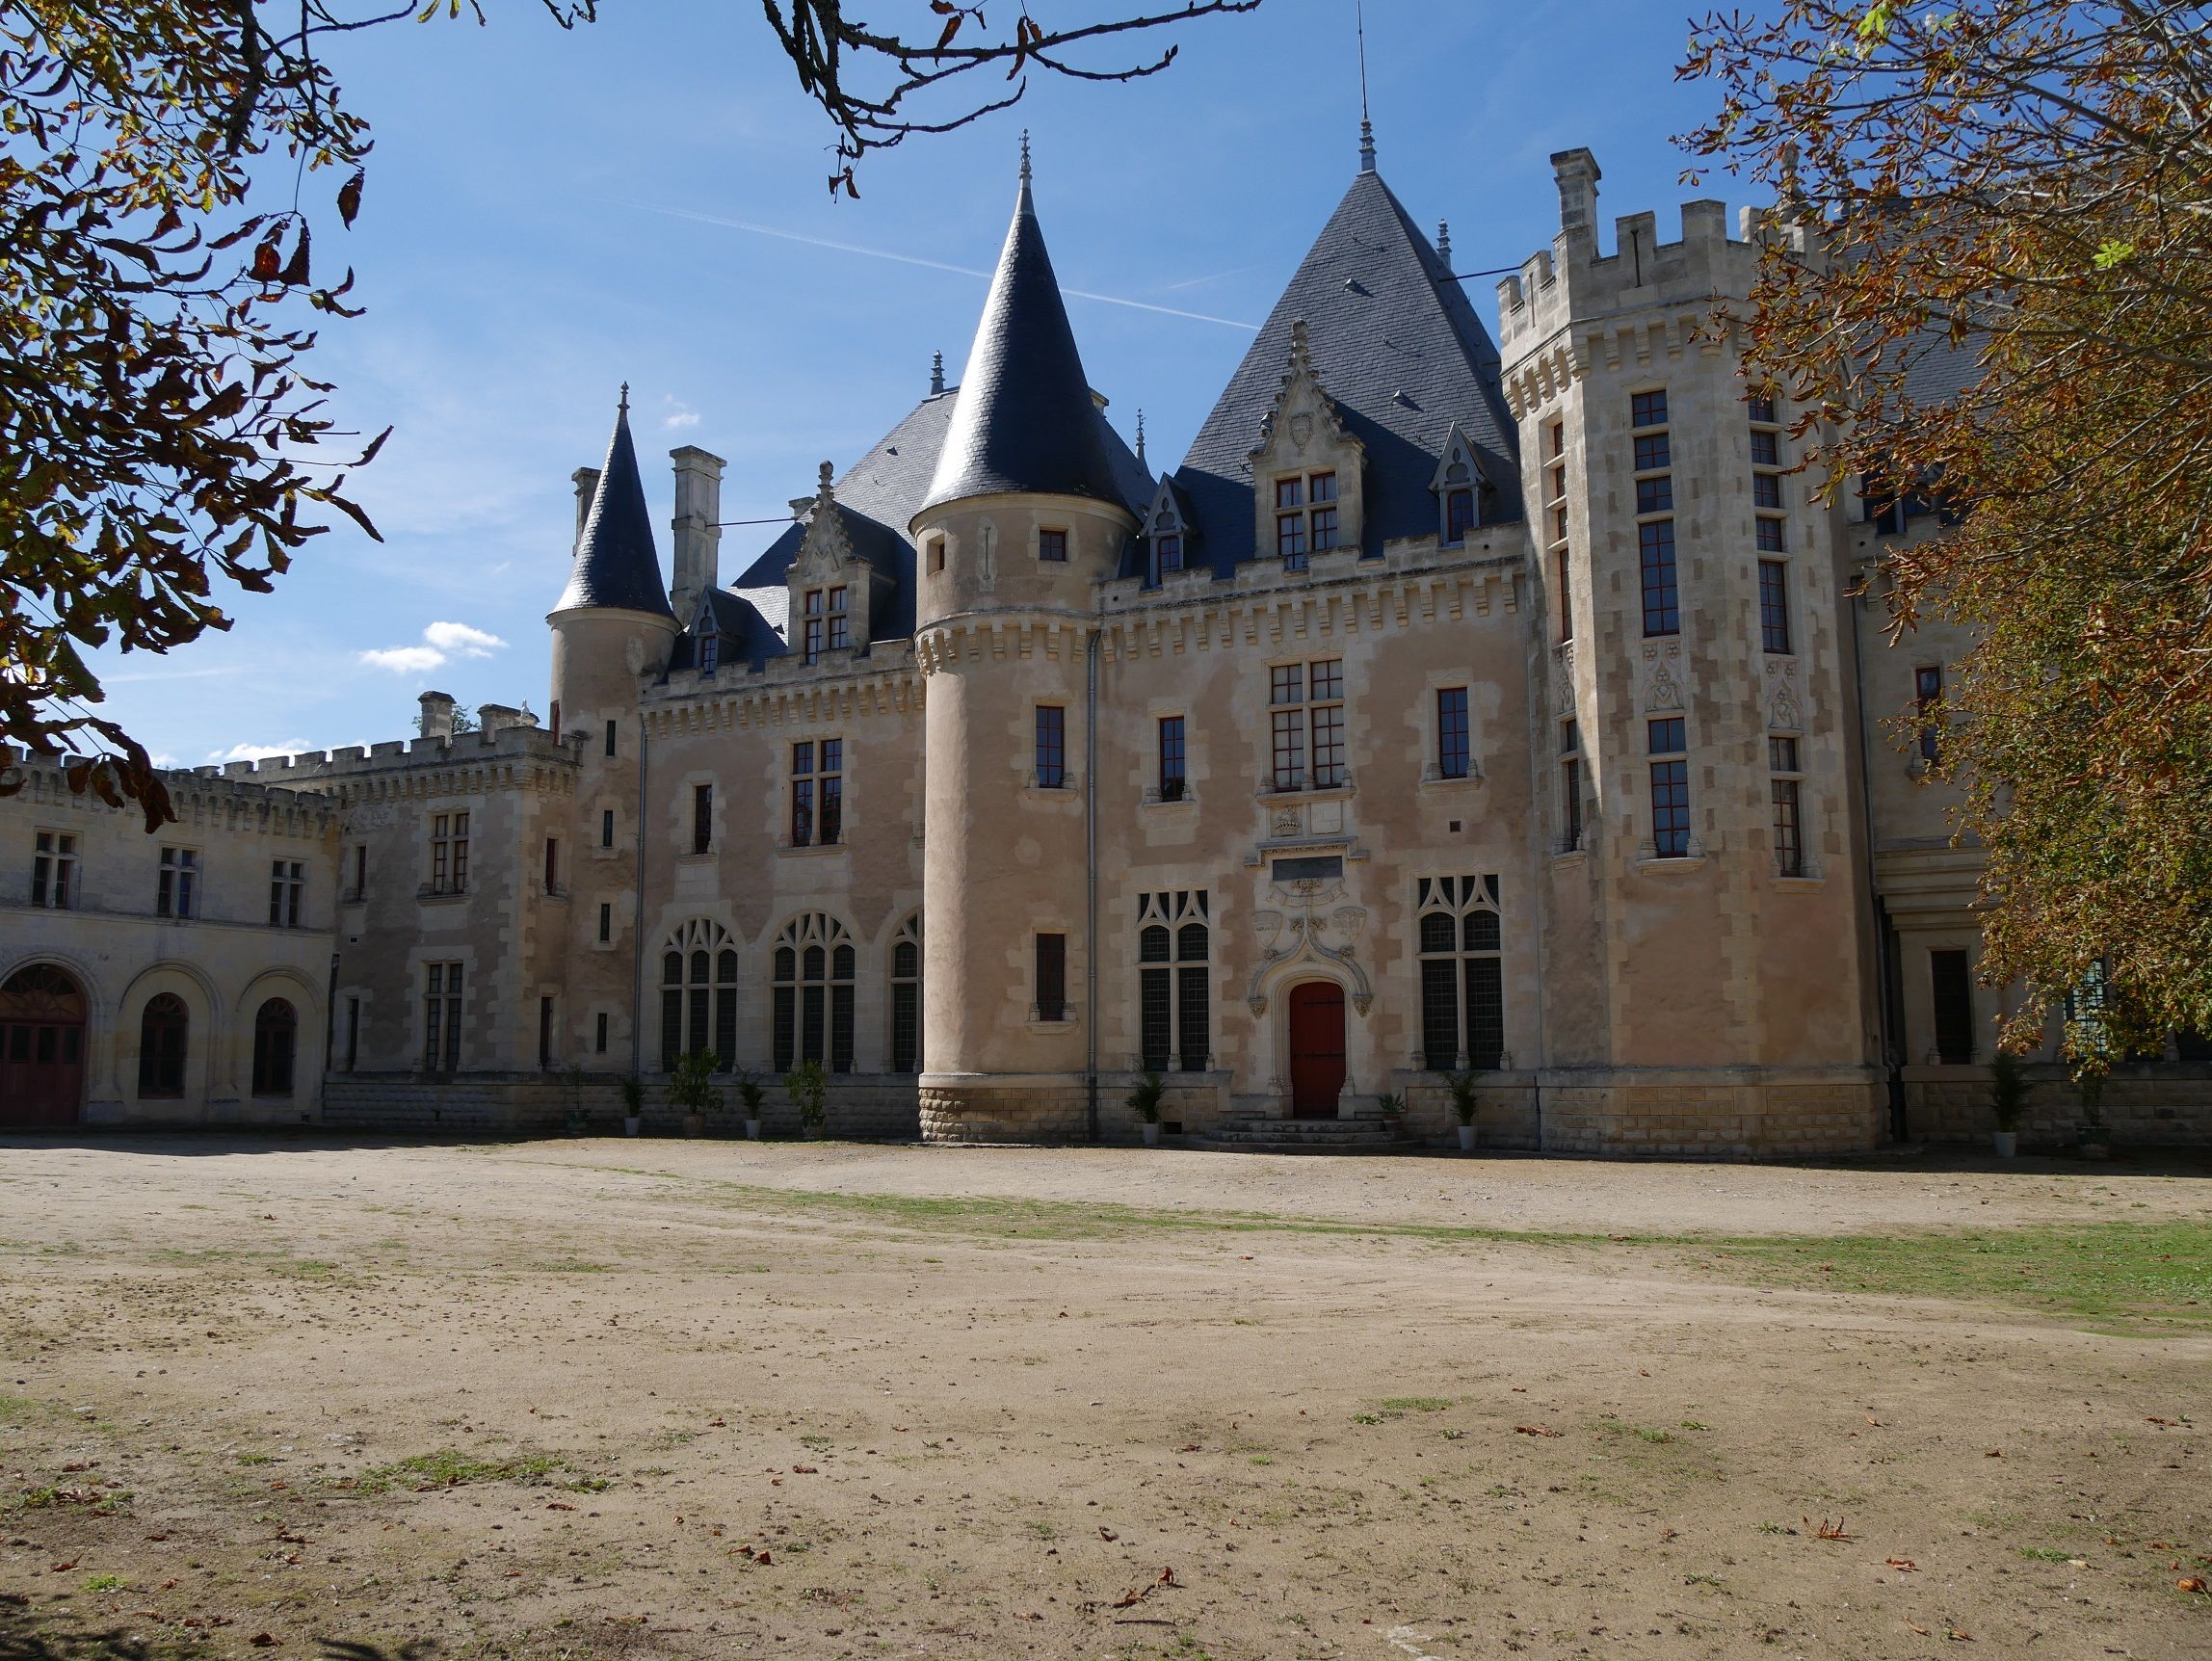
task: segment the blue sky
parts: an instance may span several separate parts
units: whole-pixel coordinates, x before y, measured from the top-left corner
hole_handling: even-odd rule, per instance
[[[624,379],[657,523],[670,513],[666,450],[696,442],[726,458],[725,519],[783,514],[828,458],[842,469],[924,394],[933,349],[959,372],[1011,208],[1020,129],[1032,129],[1040,214],[1064,287],[1140,303],[1069,299],[1087,371],[1126,436],[1143,408],[1154,469],[1172,466],[1356,170],[1358,105],[1352,0],[1268,0],[1256,13],[1185,27],[1174,69],[1135,86],[1034,83],[1025,104],[954,135],[917,140],[862,164],[859,201],[829,198],[830,136],[749,0],[604,0],[598,25],[564,34],[529,0],[491,0],[489,24],[400,24],[344,42],[335,60],[350,101],[378,134],[361,221],[318,237],[317,258],[354,263],[367,315],[327,328],[315,361],[351,423],[397,429],[382,459],[355,481],[386,543],[343,529],[319,540],[270,596],[239,595],[234,628],[165,656],[103,654],[111,714],[174,764],[404,736],[422,689],[546,710],[546,612],[566,576],[574,467],[598,463]],[[1654,208],[1668,235],[1684,196],[1745,197],[1725,178],[1687,192],[1670,138],[1704,115],[1712,90],[1674,83],[1685,13],[1650,0],[1369,0],[1367,72],[1382,174],[1422,224],[1449,219],[1460,271],[1517,264],[1557,227],[1548,154],[1588,145],[1605,170],[1599,219]],[[777,534],[766,526],[724,532],[724,581]],[[1468,287],[1494,330],[1493,282]],[[926,0],[872,0],[882,21]]]

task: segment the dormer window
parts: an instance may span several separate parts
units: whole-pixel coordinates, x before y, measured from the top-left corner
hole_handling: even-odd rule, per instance
[[[1183,571],[1187,567],[1189,530],[1181,507],[1171,483],[1163,478],[1155,494],[1146,528],[1146,560],[1144,576],[1146,588],[1158,588],[1167,573]]]
[[[1481,524],[1481,494],[1488,483],[1474,450],[1455,423],[1449,435],[1441,460],[1429,487],[1438,496],[1440,546],[1463,546],[1468,533]]]
[[[1308,552],[1330,551],[1338,545],[1337,478],[1333,470],[1277,478],[1276,482],[1277,551],[1287,570],[1306,569]]]
[[[1454,486],[1447,490],[1445,507],[1446,520],[1446,541],[1450,544],[1463,544],[1466,534],[1476,524],[1475,498],[1471,486]]]
[[[715,675],[719,665],[720,637],[709,632],[701,638],[698,644],[698,670],[701,676],[711,677]]]
[[[829,648],[835,650],[850,647],[848,589],[842,585],[828,590]]]
[[[1172,533],[1155,537],[1153,544],[1159,572],[1180,571],[1183,567],[1183,547],[1181,535]]]
[[[811,589],[804,592],[803,602],[803,661],[809,666],[819,663],[825,649],[841,649],[850,646],[849,589],[843,585],[825,589]]]

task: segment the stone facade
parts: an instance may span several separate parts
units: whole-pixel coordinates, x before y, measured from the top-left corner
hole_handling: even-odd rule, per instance
[[[549,729],[498,706],[461,735],[434,693],[415,741],[177,776],[184,825],[152,839],[35,765],[1,817],[0,975],[46,963],[84,989],[86,1120],[312,1118],[356,1127],[533,1131],[619,1114],[618,1080],[643,1074],[653,1125],[672,1126],[665,1074],[695,1048],[763,1080],[771,1128],[797,1128],[779,1071],[813,1057],[829,1069],[830,1132],[961,1142],[1137,1140],[1124,1096],[1148,1065],[1169,1082],[1161,1118],[1191,1137],[1291,1113],[1373,1117],[1394,1095],[1412,1137],[1451,1141],[1449,1072],[1476,1069],[1485,1146],[1635,1156],[1814,1156],[1988,1129],[1986,1061],[2001,995],[1955,973],[1975,951],[1975,857],[1884,726],[1962,644],[1935,627],[1890,650],[1874,598],[1853,599],[1885,538],[1937,534],[1932,518],[1823,502],[1791,471],[1790,411],[1759,406],[1714,300],[1748,293],[1767,227],[1693,201],[1672,242],[1636,213],[1599,248],[1594,159],[1556,156],[1562,230],[1499,288],[1496,346],[1380,178],[1359,176],[1180,470],[1158,478],[1111,433],[1076,364],[1025,183],[964,388],[939,383],[867,457],[795,501],[793,525],[729,584],[720,572],[721,460],[692,445],[673,452],[672,583],[663,584],[624,414],[604,468],[579,470],[575,574],[553,613]],[[2171,1059],[2116,1079],[2107,1113],[2121,1140],[2201,1144],[2212,1125],[2212,1068]],[[190,1007],[193,1061],[183,1095],[138,1092],[139,1015],[163,989]],[[254,1094],[250,1020],[276,988],[298,1008],[303,1064],[282,1100]],[[154,850],[189,835],[208,853],[200,915],[152,917]],[[32,839],[61,826],[80,838],[68,909],[30,903]],[[266,926],[257,884],[279,858],[307,871],[298,925]],[[2062,1140],[2072,1112],[2044,1066],[2027,1136]],[[709,1130],[738,1126],[735,1077]]]

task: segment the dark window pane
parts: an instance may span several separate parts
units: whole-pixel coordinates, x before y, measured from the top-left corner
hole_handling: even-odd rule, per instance
[[[1176,971],[1179,1036],[1179,1064],[1182,1071],[1193,1072],[1205,1070],[1210,1058],[1210,1006],[1208,973],[1204,967],[1183,967]]]
[[[1447,778],[1463,778],[1468,776],[1470,755],[1467,688],[1447,688],[1437,691],[1438,747],[1438,766],[1440,777]]]
[[[1457,543],[1463,541],[1465,535],[1475,525],[1475,499],[1472,489],[1459,488],[1448,491],[1446,505],[1446,542]]]
[[[1760,561],[1758,568],[1760,616],[1763,650],[1768,653],[1786,654],[1791,651],[1791,642],[1787,586],[1787,565],[1778,561]]]
[[[1975,1032],[1968,954],[1962,950],[1936,950],[1930,953],[1935,1028],[1939,1061],[1948,1065],[1968,1065],[1974,1060]]]
[[[714,1051],[719,1061],[718,1071],[733,1071],[736,1047],[737,994],[734,987],[724,986],[716,990]]]
[[[1058,934],[1040,934],[1035,938],[1035,983],[1038,1018],[1056,1022],[1066,1018],[1066,936]]]
[[[1470,952],[1494,952],[1500,950],[1501,935],[1500,918],[1496,912],[1485,910],[1479,910],[1466,914],[1462,927],[1463,948]]]
[[[1140,1046],[1142,1066],[1147,1071],[1166,1072],[1172,1064],[1171,971],[1164,967],[1140,970]]]
[[[801,1060],[826,1061],[825,1045],[826,1025],[825,989],[817,984],[802,988],[802,1001]]]
[[[1655,854],[1662,857],[1684,857],[1689,852],[1689,809],[1686,760],[1654,762],[1650,766],[1652,796],[1653,844]]]
[[[832,1071],[840,1073],[852,1072],[855,1062],[855,989],[849,983],[832,986],[830,996],[831,1022],[829,1063]]]
[[[1502,1065],[1504,1042],[1502,997],[1502,962],[1496,958],[1478,958],[1465,961],[1466,1026],[1469,1067],[1492,1070]]]
[[[1751,462],[1756,466],[1774,467],[1779,465],[1778,435],[1775,433],[1754,431],[1750,435]]]
[[[890,1068],[894,1073],[910,1073],[916,1071],[919,1054],[919,986],[911,981],[894,983],[891,991],[891,1045]]]
[[[661,1071],[672,1071],[683,1052],[682,1036],[683,996],[680,989],[671,988],[663,990],[661,1020]]]
[[[790,985],[776,987],[773,996],[772,1014],[774,1068],[778,1073],[788,1072],[796,1063],[796,991]]]
[[[1669,435],[1663,433],[1637,437],[1634,441],[1634,470],[1646,471],[1665,469],[1671,467],[1671,447]]]
[[[1140,936],[1140,962],[1167,962],[1171,956],[1171,933],[1164,925],[1154,924],[1144,929]]]
[[[1663,474],[1655,478],[1636,480],[1636,512],[1640,514],[1667,512],[1671,511],[1672,506],[1671,476]]]
[[[1039,705],[1035,715],[1035,773],[1038,785],[1046,788],[1061,788],[1065,782],[1065,710],[1062,706]]]
[[[1190,922],[1181,926],[1176,935],[1177,960],[1183,962],[1202,962],[1208,957],[1209,932],[1205,923]]]
[[[1670,518],[1639,526],[1640,559],[1645,634],[1648,636],[1673,635],[1679,632],[1679,623],[1673,523]]]
[[[918,947],[911,940],[901,940],[894,945],[892,970],[893,978],[911,979],[919,975]]]
[[[1632,395],[1631,409],[1632,425],[1639,428],[1665,425],[1669,420],[1666,390],[1636,393]]]
[[[1458,1066],[1457,961],[1448,958],[1424,960],[1421,964],[1423,1056],[1425,1066],[1432,1070],[1450,1070]],[[1449,918],[1441,918],[1448,936],[1452,924]]]
[[[1441,913],[1430,912],[1420,918],[1420,950],[1424,953],[1449,953],[1455,949],[1455,932],[1452,917]]]

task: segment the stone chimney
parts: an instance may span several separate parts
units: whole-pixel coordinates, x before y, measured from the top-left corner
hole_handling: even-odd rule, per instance
[[[420,713],[418,727],[420,735],[427,738],[450,738],[454,735],[456,700],[450,694],[434,690],[425,692],[419,696]]]
[[[672,523],[673,578],[670,599],[679,625],[689,627],[700,594],[719,586],[720,491],[725,461],[700,448],[687,445],[671,451],[675,482],[675,514]]]
[[[487,736],[515,726],[534,727],[538,725],[537,717],[527,710],[495,703],[486,703],[477,707],[479,731]]]
[[[574,540],[580,540],[595,495],[600,469],[580,466],[571,476],[575,491],[576,505]]]
[[[1578,236],[1589,239],[1594,252],[1595,206],[1600,171],[1593,152],[1583,147],[1553,154],[1551,158],[1560,198],[1562,234],[1570,241]]]

